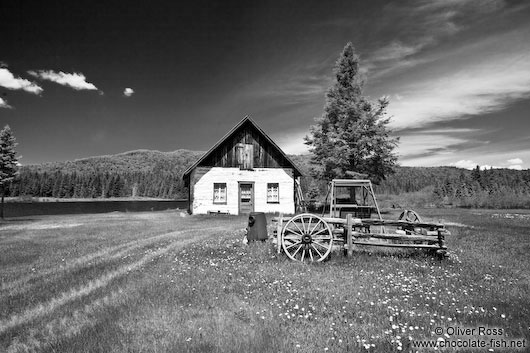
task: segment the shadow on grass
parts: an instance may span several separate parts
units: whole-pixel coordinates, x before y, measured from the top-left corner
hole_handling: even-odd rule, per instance
[[[9,225],[19,225],[34,222],[40,220],[39,218],[30,218],[22,217],[18,218],[6,218],[2,220],[0,220],[0,227],[1,227]]]

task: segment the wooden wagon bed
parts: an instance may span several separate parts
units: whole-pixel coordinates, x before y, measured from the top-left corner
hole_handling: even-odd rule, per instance
[[[326,201],[329,201],[329,216],[324,218],[325,207],[322,216],[308,213],[299,214],[288,218],[281,216],[272,219],[277,224],[274,231],[277,241],[277,248],[278,252],[284,251],[291,259],[301,261],[322,261],[328,256],[333,248],[338,246],[346,250],[347,256],[352,256],[354,245],[429,249],[435,251],[440,255],[446,255],[445,236],[450,234],[445,228],[443,224],[423,222],[418,214],[411,210],[404,210],[398,220],[383,220],[379,208],[371,182],[364,179],[333,179],[329,184]]]
[[[355,218],[349,213],[345,218],[322,217],[308,213],[291,217],[285,217],[281,215],[272,219],[275,224],[274,235],[277,240],[277,252],[283,251],[291,258],[302,261],[306,260],[305,255],[298,259],[297,255],[302,254],[306,249],[308,261],[320,261],[327,257],[333,246],[345,249],[347,256],[353,256],[353,245],[432,249],[440,255],[446,255],[445,235],[451,234],[445,229],[444,224],[424,222],[415,222],[400,220],[363,219]],[[393,232],[388,232],[389,227],[396,228]]]

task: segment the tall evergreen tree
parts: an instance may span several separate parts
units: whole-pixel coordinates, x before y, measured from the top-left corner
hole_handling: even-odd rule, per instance
[[[317,178],[327,180],[346,176],[348,171],[366,174],[375,184],[385,179],[388,174],[392,173],[398,157],[393,152],[399,140],[390,136],[391,132],[388,126],[390,119],[386,115],[388,100],[382,98],[376,103],[370,101],[363,96],[364,81],[359,68],[359,59],[352,44],[348,43],[345,47],[334,68],[335,81],[327,92],[324,113],[310,129],[311,136],[306,136],[305,143],[310,146],[313,156],[312,162],[317,166],[313,172]]]
[[[0,218],[4,220],[4,198],[6,189],[16,176],[18,173],[18,160],[15,148],[17,144],[14,136],[8,124],[0,132],[0,181],[1,195]]]

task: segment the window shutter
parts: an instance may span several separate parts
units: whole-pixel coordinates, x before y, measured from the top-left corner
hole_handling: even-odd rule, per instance
[[[236,156],[236,166],[242,168],[243,168],[244,162],[245,149],[243,144],[239,143],[236,146],[235,150]]]
[[[244,154],[243,165],[243,169],[252,169],[253,167],[253,145],[251,144],[245,144],[244,147]]]

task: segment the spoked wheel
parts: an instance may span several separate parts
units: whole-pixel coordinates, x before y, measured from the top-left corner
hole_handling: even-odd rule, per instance
[[[422,221],[420,217],[415,211],[411,210],[404,210],[399,217],[399,221],[404,221],[412,223],[421,223]],[[423,231],[422,228],[416,228],[414,227],[416,226],[408,224],[410,225],[404,225],[400,228],[408,233],[406,234],[419,234]]]
[[[422,221],[420,217],[415,211],[411,210],[405,210],[400,214],[399,219],[404,221],[417,223]]]
[[[323,260],[328,256],[332,249],[333,237],[332,230],[326,221],[320,217],[312,214],[300,214],[290,219],[286,224],[282,231],[282,247],[287,256],[293,260],[304,262],[318,262]]]

